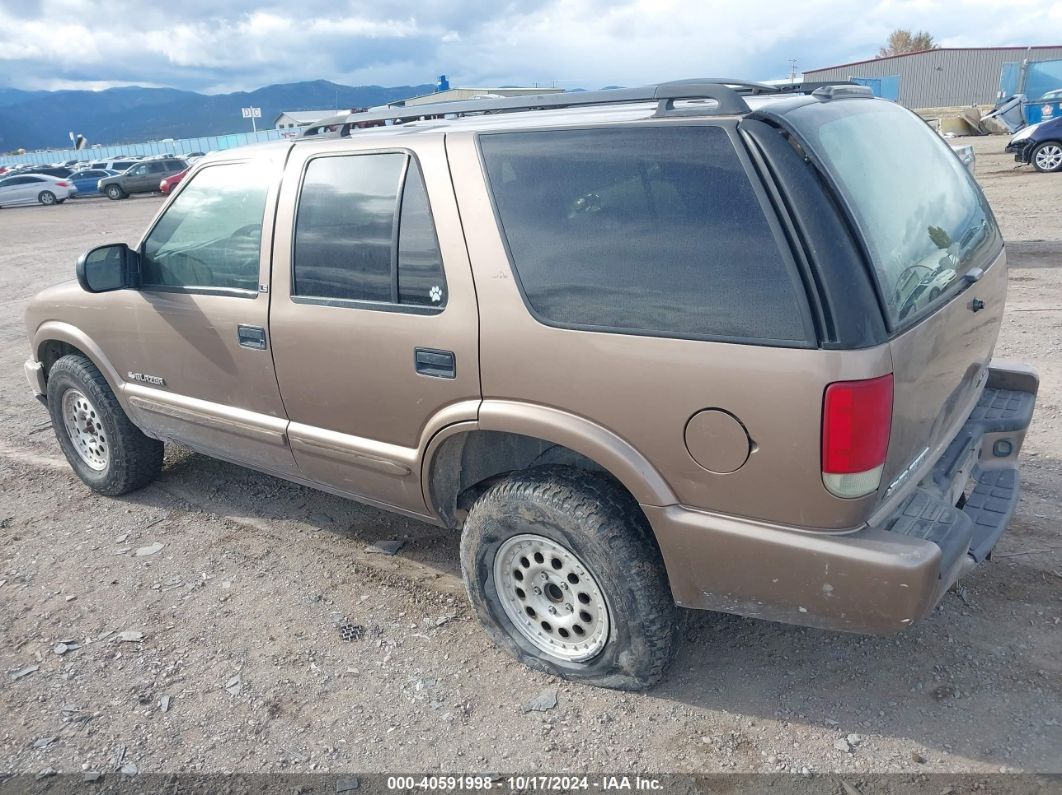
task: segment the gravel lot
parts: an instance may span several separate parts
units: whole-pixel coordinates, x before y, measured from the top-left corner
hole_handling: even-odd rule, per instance
[[[712,614],[689,614],[682,649],[668,679],[650,693],[631,695],[572,685],[526,670],[487,643],[466,604],[457,569],[457,536],[175,448],[160,482],[117,501],[88,493],[63,461],[43,407],[31,400],[21,369],[26,354],[23,306],[36,289],[72,277],[75,256],[94,243],[135,240],[162,200],[156,196],[117,202],[95,199],[0,211],[0,669],[0,772],[114,771],[126,765],[145,772],[374,771],[844,772],[935,772],[1062,771],[1062,428],[1059,401],[1062,390],[1062,177],[1015,169],[998,137],[976,140],[981,180],[1008,236],[1012,270],[1008,310],[996,355],[1033,362],[1043,382],[1024,461],[1025,492],[1018,512],[993,561],[969,577],[928,620],[893,638],[866,638]],[[367,553],[365,547],[385,538],[406,541],[396,558]],[[557,691],[556,708],[526,712],[522,706],[549,688]],[[345,642],[338,629],[343,623],[363,627],[359,638]]]

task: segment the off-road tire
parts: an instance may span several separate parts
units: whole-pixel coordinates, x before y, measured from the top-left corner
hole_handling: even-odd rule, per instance
[[[161,472],[164,450],[162,442],[147,437],[128,418],[104,377],[92,362],[83,356],[72,354],[58,359],[50,370],[47,385],[47,404],[56,436],[66,458],[77,475],[92,490],[108,496],[118,496],[140,489],[155,480]],[[70,437],[63,415],[63,398],[70,389],[80,391],[95,408],[104,433],[109,443],[107,465],[102,471],[95,470],[82,459]]]
[[[467,516],[461,541],[462,570],[470,601],[486,631],[495,643],[529,667],[575,681],[622,690],[642,690],[659,681],[671,659],[677,642],[677,612],[667,581],[664,565],[647,521],[636,501],[625,491],[601,475],[565,466],[545,466],[514,473],[495,483],[476,500]],[[507,539],[524,534],[543,536],[573,552],[600,586],[609,609],[609,637],[598,655],[584,662],[570,662],[541,651],[518,631],[501,605],[494,579],[494,558]]]
[[[113,184],[105,187],[104,192],[109,199],[114,200],[125,199],[127,196],[126,192],[118,185]]]
[[[40,204],[47,206],[55,205],[57,202],[57,197],[53,192],[45,190],[40,192],[37,197]]]
[[[1052,158],[1050,166],[1041,165],[1045,151],[1055,154],[1062,148],[1062,142],[1056,141],[1046,141],[1037,145],[1033,150],[1030,156],[1030,161],[1033,165],[1034,169],[1043,173],[1050,173],[1062,171],[1062,159]]]

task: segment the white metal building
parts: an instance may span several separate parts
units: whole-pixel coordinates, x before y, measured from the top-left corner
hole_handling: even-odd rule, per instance
[[[342,111],[331,109],[329,110],[291,111],[282,112],[274,121],[274,127],[277,129],[296,129],[302,127],[308,126],[322,119],[337,115]]]

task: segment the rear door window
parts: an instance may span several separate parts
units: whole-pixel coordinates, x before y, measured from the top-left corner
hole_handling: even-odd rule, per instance
[[[293,295],[306,299],[376,305],[381,309],[404,308],[441,309],[446,303],[446,280],[424,181],[417,161],[403,152],[317,157],[308,163],[298,205],[294,243]]]
[[[720,126],[667,126],[482,134],[480,145],[496,208],[521,288],[532,312],[543,323],[568,327],[648,335],[805,345],[812,334],[801,286],[728,132]]]
[[[994,217],[976,182],[943,138],[914,114],[888,101],[856,100],[804,106],[787,113],[805,145],[823,165],[847,203],[867,248],[891,327],[906,327],[938,306],[961,289],[963,274],[974,267],[986,267],[1000,249],[1001,239]]]

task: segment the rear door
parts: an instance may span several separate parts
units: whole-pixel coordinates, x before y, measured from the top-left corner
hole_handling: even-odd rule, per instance
[[[448,423],[476,418],[480,397],[476,298],[441,135],[392,148],[351,140],[338,152],[335,142],[306,142],[294,147],[287,166],[280,206],[295,209],[278,216],[270,326],[277,377],[291,423],[287,434],[303,475],[333,489],[418,515],[427,513],[420,478],[420,458],[433,433]]]
[[[13,194],[13,202],[21,204],[36,202],[38,194],[44,189],[46,180],[37,176],[27,176],[21,178]]]
[[[936,459],[968,416],[983,387],[1001,323],[1007,283],[1006,261],[998,228],[982,191],[945,141],[914,114],[885,100],[856,99],[819,103],[798,108],[787,115],[834,184],[860,233],[876,279],[881,306],[890,333],[894,373],[893,427],[881,487],[882,496],[902,475]]]

